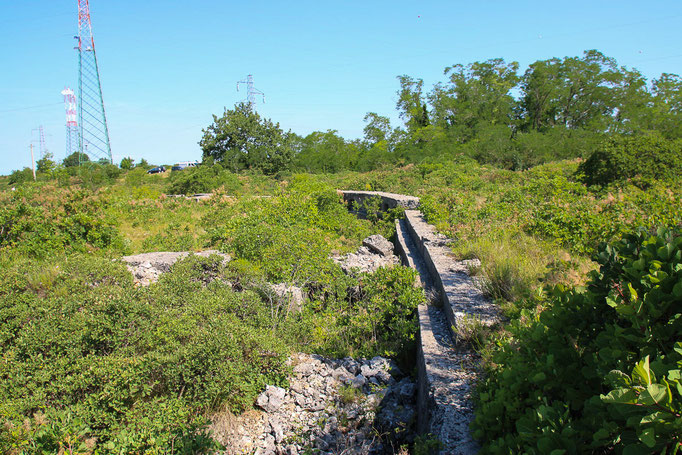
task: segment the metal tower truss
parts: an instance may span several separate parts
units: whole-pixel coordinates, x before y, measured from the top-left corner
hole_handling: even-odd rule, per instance
[[[79,138],[77,116],[77,105],[74,91],[70,88],[66,87],[61,93],[64,97],[64,101],[66,114],[66,158],[79,150]]]
[[[255,88],[253,81],[253,77],[250,73],[245,80],[237,82],[237,91],[239,91],[239,84],[246,84],[247,88],[247,103],[253,108],[255,107],[256,99],[258,95],[262,96],[263,103],[265,103],[265,94],[261,91]]]
[[[39,128],[39,148],[40,158],[43,159],[47,154],[48,153],[45,139],[44,130],[42,125],[40,125]]]
[[[77,41],[79,75],[78,84],[78,150],[97,160],[103,159],[113,164],[108,128],[102,94],[101,86],[90,16],[89,0],[78,0],[78,22],[79,34],[75,37]]]

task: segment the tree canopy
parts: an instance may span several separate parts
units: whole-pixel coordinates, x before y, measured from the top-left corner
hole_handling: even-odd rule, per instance
[[[272,174],[288,169],[294,156],[291,144],[293,138],[291,132],[285,132],[280,128],[279,124],[263,118],[256,112],[250,104],[242,102],[237,104],[234,109],[225,109],[223,117],[213,116],[213,123],[202,131],[204,135],[199,143],[203,151],[203,160],[212,160],[219,163],[235,172],[247,169],[259,170],[267,174]]]
[[[79,152],[77,151],[71,154],[65,158],[62,162],[63,166],[68,168],[69,167],[73,167],[77,166],[82,162],[88,162],[91,160],[86,153],[80,153],[80,161],[79,158]]]

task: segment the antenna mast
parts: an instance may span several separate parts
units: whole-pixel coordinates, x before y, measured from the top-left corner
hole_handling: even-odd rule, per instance
[[[78,151],[79,144],[77,114],[77,107],[75,93],[71,88],[65,87],[61,93],[64,97],[64,101],[66,114],[66,157],[70,156],[74,153]]]
[[[78,85],[78,150],[99,159],[104,159],[113,164],[108,128],[102,94],[101,86],[91,22],[89,6],[89,0],[78,0],[78,30],[77,43],[79,76]]]
[[[247,97],[246,102],[250,105],[252,109],[255,109],[256,99],[258,95],[262,96],[263,103],[265,103],[265,94],[261,91],[255,88],[253,81],[253,77],[250,73],[245,80],[237,82],[237,91],[239,91],[239,84],[246,84],[247,88]]]

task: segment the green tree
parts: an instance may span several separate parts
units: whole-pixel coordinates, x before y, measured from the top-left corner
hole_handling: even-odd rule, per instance
[[[27,182],[33,180],[33,173],[31,168],[25,167],[21,170],[14,170],[9,176],[8,180],[8,184],[11,185]]]
[[[595,50],[585,51],[583,58],[567,57],[562,60],[556,58],[532,63],[522,78],[521,88],[523,93],[520,117],[524,120],[523,125],[540,131],[559,125],[572,129],[585,128],[594,131],[605,131],[616,113],[623,83],[626,79],[614,60]]]
[[[373,112],[368,112],[365,116],[363,120],[367,123],[363,131],[365,140],[368,144],[372,145],[388,139],[391,132],[390,118],[381,116]]]
[[[62,162],[63,166],[68,168],[69,167],[73,167],[77,166],[82,162],[89,162],[90,160],[87,154],[83,153],[80,153],[80,161],[79,158],[79,152],[76,151],[71,154],[65,158]]]
[[[125,170],[129,170],[133,168],[133,164],[134,160],[130,157],[126,157],[121,160],[120,164],[120,168]]]
[[[503,58],[471,63],[465,67],[459,64],[446,68],[444,73],[449,76],[449,84],[437,84],[429,95],[429,99],[432,106],[432,121],[439,127],[448,130],[462,142],[475,137],[480,129],[490,126],[497,127],[498,125],[511,126],[514,116],[515,101],[510,92],[517,84],[519,79],[517,75],[518,62],[505,63]]]
[[[346,169],[354,169],[357,163],[358,151],[358,147],[351,142],[347,142],[344,138],[338,135],[336,130],[329,130],[326,132],[313,132],[301,140],[300,149],[296,157],[297,166],[308,171],[337,172]]]
[[[56,168],[57,164],[53,159],[53,155],[48,152],[40,159],[36,163],[36,170],[41,173],[45,173],[48,174],[52,172]]]
[[[199,144],[203,151],[203,159],[213,159],[235,172],[246,169],[257,169],[267,174],[271,174],[288,169],[291,163],[293,155],[291,144],[292,137],[290,132],[285,132],[280,128],[279,123],[275,123],[268,119],[264,119],[247,103],[242,102],[235,105],[235,109],[225,109],[223,117],[213,116],[213,123],[201,132],[205,133]]]
[[[639,71],[622,68],[621,70],[623,78],[622,83],[616,89],[617,105],[616,112],[613,118],[613,127],[609,130],[617,133],[638,134],[648,131],[652,129],[652,110],[653,98],[647,86],[647,80]]]
[[[400,116],[406,124],[408,131],[413,131],[419,128],[427,126],[430,122],[426,103],[422,92],[423,88],[423,79],[414,79],[406,75],[398,76],[401,88],[398,94],[397,108]]]
[[[668,138],[682,138],[682,78],[675,74],[663,73],[660,78],[652,80],[652,90],[653,96],[651,114],[651,129],[655,129]]]

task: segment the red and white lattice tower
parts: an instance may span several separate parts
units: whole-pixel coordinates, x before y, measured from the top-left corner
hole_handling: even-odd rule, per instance
[[[77,110],[76,98],[74,91],[70,88],[66,87],[61,93],[64,97],[64,101],[66,114],[66,155],[67,157],[78,151],[79,144],[78,133]]]
[[[108,128],[102,93],[100,77],[95,49],[95,44],[93,36],[89,4],[89,0],[78,0],[78,27],[79,33],[76,37],[77,43],[79,76],[78,85],[78,131],[79,151],[95,158],[113,163],[109,138]]]

